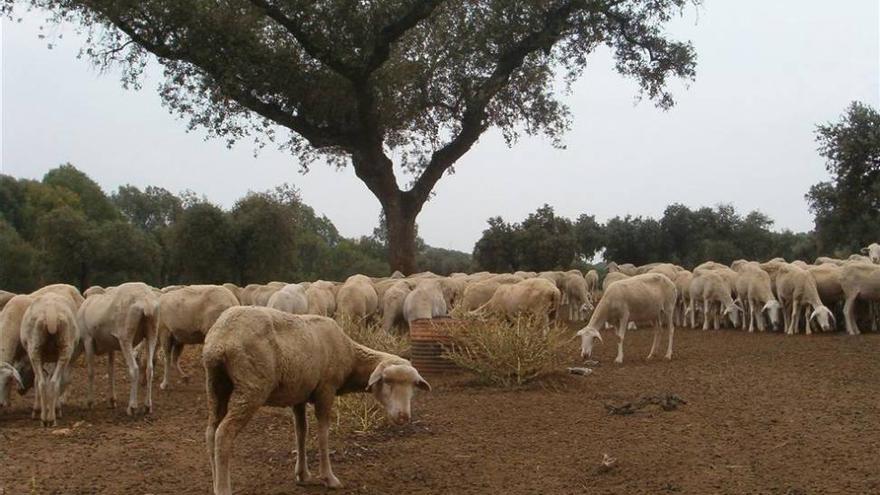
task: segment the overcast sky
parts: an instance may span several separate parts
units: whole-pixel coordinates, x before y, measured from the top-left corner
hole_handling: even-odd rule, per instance
[[[636,104],[637,87],[614,72],[608,52],[599,51],[567,100],[575,120],[564,150],[555,150],[545,138],[523,139],[510,150],[497,133],[489,133],[456,165],[456,174],[442,179],[419,218],[420,234],[430,245],[471,251],[491,215],[517,221],[547,202],[560,214],[573,218],[582,213],[594,214],[601,220],[624,214],[659,216],[667,205],[677,201],[692,207],[728,202],[742,211],[760,209],[776,221],[776,227],[807,231],[813,224],[803,196],[811,185],[827,178],[822,159],[816,154],[815,124],[837,119],[851,101],[858,100],[880,107],[880,13],[877,0],[706,0],[700,10],[691,9],[668,29],[675,38],[692,40],[698,53],[697,80],[688,87],[674,85],[678,105],[665,113],[646,101]],[[296,158],[267,148],[254,157],[252,144],[244,141],[230,151],[222,141],[205,141],[203,131],[185,133],[185,123],[166,112],[155,90],[162,73],[153,65],[141,91],[122,90],[116,74],[99,75],[86,60],[75,59],[82,40],[66,28],[52,50],[38,37],[43,20],[37,14],[20,12],[22,23],[2,22],[2,174],[39,179],[48,169],[68,161],[86,172],[109,192],[124,184],[161,186],[175,192],[190,188],[227,208],[249,190],[265,190],[287,181],[299,188],[305,201],[334,222],[344,236],[369,234],[377,222],[379,203],[349,169],[339,171],[316,163],[309,174],[301,176]]]

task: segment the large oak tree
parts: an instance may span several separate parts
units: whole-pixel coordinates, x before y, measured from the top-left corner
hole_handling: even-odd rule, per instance
[[[247,136],[272,141],[292,151],[306,167],[318,157],[340,166],[349,165],[379,200],[387,219],[391,268],[409,272],[415,271],[415,219],[439,179],[471,148],[488,128],[499,128],[510,144],[521,133],[547,135],[557,143],[570,124],[570,113],[558,96],[584,71],[588,55],[602,44],[611,48],[618,72],[637,81],[645,95],[664,108],[673,104],[666,85],[669,77],[693,78],[696,57],[690,44],[669,40],[662,28],[692,0],[77,0],[0,0],[8,14],[20,3],[48,11],[56,22],[74,22],[90,34],[84,51],[101,67],[122,64],[126,82],[136,84],[151,54],[162,64],[166,76],[160,94],[169,107],[216,137],[234,141]]]

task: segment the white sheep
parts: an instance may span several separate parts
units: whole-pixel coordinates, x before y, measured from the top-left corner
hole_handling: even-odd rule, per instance
[[[0,313],[0,407],[7,407],[9,403],[9,396],[14,381],[20,394],[24,394],[32,384],[33,374],[25,348],[21,345],[21,324],[28,307],[33,303],[33,297],[26,295],[17,295],[9,300]]]
[[[872,243],[864,248],[862,248],[860,252],[867,255],[871,262],[875,264],[880,264],[880,244],[876,243]]]
[[[66,377],[68,366],[78,344],[78,333],[75,311],[75,305],[70,298],[55,293],[47,292],[34,298],[23,317],[20,332],[21,343],[26,351],[35,375],[36,397],[33,415],[35,417],[38,404],[43,426],[57,426],[56,414],[60,416],[60,406],[58,400],[62,393],[62,382]],[[55,362],[54,368],[48,377],[43,365]]]
[[[77,319],[88,372],[88,406],[92,407],[94,403],[94,360],[96,355],[108,354],[108,368],[111,408],[116,406],[114,367],[114,352],[120,350],[129,373],[130,393],[126,413],[132,416],[137,408],[140,368],[136,358],[135,346],[144,341],[146,388],[144,402],[145,412],[152,413],[152,397],[153,359],[158,338],[157,319],[158,296],[148,285],[136,282],[122,284],[101,294],[90,295],[79,309]],[[174,291],[163,295],[164,298],[180,291]]]
[[[579,272],[575,273],[565,273],[558,287],[561,293],[560,308],[564,307],[568,310],[567,319],[571,321],[579,321],[585,319],[593,308],[592,298],[587,281]]]
[[[863,300],[873,303],[880,301],[880,266],[866,263],[849,263],[840,269],[840,282],[845,296],[844,311],[846,330],[849,335],[856,335],[860,333],[856,317],[856,300]]]
[[[308,300],[305,289],[299,284],[289,284],[284,287],[273,294],[269,299],[266,306],[268,307],[293,314],[306,314],[308,311]]]
[[[552,281],[542,277],[537,277],[523,280],[514,284],[505,284],[498,287],[490,299],[483,305],[471,313],[478,316],[487,316],[494,315],[509,319],[513,319],[520,315],[527,315],[537,317],[543,320],[543,323],[549,323],[551,318],[558,314],[562,294]]]
[[[230,307],[238,306],[238,301],[230,291],[222,286],[210,285],[192,285],[180,290],[162,295],[158,300],[159,314],[158,333],[164,356],[164,373],[160,388],[166,390],[171,386],[170,377],[172,363],[184,381],[188,380],[188,375],[181,369],[179,361],[184,345],[202,344],[208,331],[222,313]]]
[[[772,292],[770,276],[756,265],[749,265],[740,272],[737,290],[740,296],[748,322],[748,332],[754,332],[756,321],[759,332],[765,331],[765,313],[772,329],[779,326],[782,307]],[[746,322],[743,318],[743,327]]]
[[[662,274],[649,273],[617,281],[608,287],[596,307],[588,324],[576,334],[581,336],[581,354],[584,359],[591,357],[595,339],[602,341],[600,330],[607,323],[617,324],[618,351],[615,363],[622,364],[624,357],[623,346],[625,335],[629,322],[638,322],[653,323],[655,327],[652,348],[646,359],[651,359],[659,347],[661,326],[666,326],[668,330],[668,346],[665,358],[672,359],[674,328],[673,321],[677,296],[674,283]]]
[[[421,319],[429,319],[446,316],[448,313],[448,310],[442,287],[437,279],[426,279],[420,283],[405,296],[403,307],[403,315],[407,323],[411,325],[413,321]]]
[[[336,314],[337,318],[359,321],[371,318],[377,312],[378,306],[378,295],[370,278],[363,275],[353,275],[347,279],[345,283],[340,287],[336,296]]]
[[[336,300],[334,292],[334,285],[332,282],[320,281],[315,281],[305,290],[308,304],[307,313],[316,315],[333,317],[336,310]]]
[[[382,299],[382,327],[385,332],[390,333],[397,326],[402,326],[406,321],[404,314],[404,304],[407,297],[411,290],[409,285],[406,280],[397,279],[393,279],[394,285],[387,289],[384,293]]]
[[[823,331],[833,330],[834,326],[834,315],[822,302],[817,289],[816,282],[810,272],[792,264],[788,264],[780,267],[777,274],[776,287],[777,296],[784,309],[786,334],[795,334],[798,330],[801,310],[811,311],[810,315],[806,320],[805,324],[806,334],[811,335],[811,322],[815,318]]]
[[[712,319],[715,330],[720,328],[720,319],[727,315],[735,327],[739,327],[739,317],[743,311],[742,307],[735,302],[732,296],[732,289],[728,279],[723,276],[724,271],[712,269],[702,269],[698,271],[695,270],[690,289],[691,299],[690,312],[694,312],[698,304],[702,304],[703,324],[703,330],[708,330]],[[735,274],[731,269],[724,267],[726,269]]]
[[[306,449],[307,426],[306,405],[313,402],[318,423],[319,479],[326,487],[337,488],[343,486],[332,471],[329,453],[329,432],[335,396],[355,392],[371,392],[393,421],[401,423],[411,419],[410,403],[415,388],[430,390],[430,385],[406,359],[371,349],[352,341],[332,319],[309,315],[292,315],[265,308],[238,307],[227,310],[217,321],[208,334],[203,351],[207,393],[208,417],[206,439],[213,479],[214,495],[231,495],[230,462],[234,441],[256,411],[263,406],[292,407],[294,414],[297,444],[296,478],[298,483],[307,484],[314,482],[308,468]]]
[[[0,291],[0,310],[2,310],[5,306],[16,294],[7,291],[1,290]]]

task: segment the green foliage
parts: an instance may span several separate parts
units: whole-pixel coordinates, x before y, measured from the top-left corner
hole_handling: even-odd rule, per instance
[[[818,126],[816,132],[820,153],[826,160],[826,167],[832,179],[812,186],[806,197],[815,218],[815,225],[819,249],[824,253],[842,255],[855,252],[872,242],[877,242],[880,229],[880,114],[876,109],[859,102],[853,102],[838,122]]]
[[[230,280],[235,280],[235,236],[234,227],[230,219],[220,208],[209,203],[196,203],[185,209],[171,230],[171,247],[172,257],[178,281],[185,284],[200,283],[223,283]]]
[[[98,184],[84,173],[68,163],[51,170],[44,176],[43,181],[45,185],[58,187],[66,189],[76,194],[79,199],[80,206],[86,218],[98,222],[119,220],[119,212],[114,206]]]
[[[3,289],[17,293],[30,291],[39,285],[38,275],[38,252],[20,236],[12,226],[4,220],[0,218],[0,279]]]
[[[74,284],[80,287],[88,287],[91,283],[92,268],[90,263],[93,259],[94,249],[91,226],[83,213],[67,207],[63,207],[48,212],[39,219],[37,230],[37,245],[42,253],[42,261],[44,272],[49,280],[61,281]]]

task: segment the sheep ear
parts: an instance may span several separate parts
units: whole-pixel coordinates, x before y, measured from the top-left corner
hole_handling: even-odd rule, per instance
[[[384,364],[380,364],[375,368],[370,377],[365,391],[369,392],[373,390],[374,386],[382,381],[383,373],[385,368]]]
[[[869,250],[867,247],[865,247],[860,249],[860,252],[864,254],[867,254]]]
[[[430,392],[432,389],[431,385],[419,374],[416,383],[416,387],[422,390]]]
[[[588,328],[589,327],[584,327],[575,334],[578,336],[582,336],[587,334]]]

